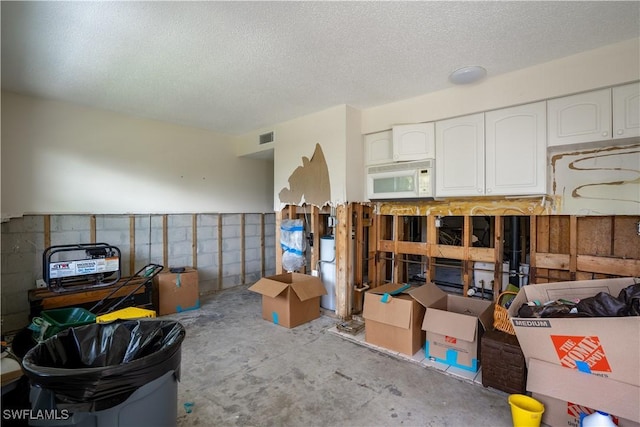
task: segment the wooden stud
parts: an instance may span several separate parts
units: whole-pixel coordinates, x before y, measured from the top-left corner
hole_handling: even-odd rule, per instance
[[[50,247],[51,245],[51,219],[50,215],[45,215],[43,216],[44,238],[44,245],[45,249]]]
[[[427,282],[431,282],[435,279],[436,273],[435,269],[437,268],[435,260],[436,258],[435,253],[438,240],[438,229],[436,226],[436,222],[437,216],[433,215],[429,215],[427,218],[427,254],[429,258],[429,263],[426,278]]]
[[[577,217],[573,215],[570,216],[569,249],[570,260],[569,269],[571,280],[575,280],[575,276],[577,269],[577,258],[578,236]]]
[[[466,214],[464,217],[463,231],[462,229],[463,235],[462,237],[463,243],[462,270],[463,296],[467,297],[467,292],[472,284],[473,261],[470,261],[470,247],[472,246],[473,226],[472,218]]]
[[[261,264],[261,277],[265,276],[266,267],[265,252],[265,215],[263,212],[260,216],[260,242]]]
[[[246,244],[245,239],[246,241],[245,222],[245,214],[241,212],[240,217],[240,229],[241,237],[240,235],[241,253],[241,265],[240,278],[241,283],[245,284],[246,272],[245,266],[246,260],[246,253],[245,255],[246,248]]]
[[[90,215],[90,243],[96,243],[96,216],[94,215]]]
[[[316,206],[311,206],[310,221],[310,231],[313,235],[311,240],[310,257],[311,267],[311,271],[319,269],[318,263],[320,259],[320,233],[321,235],[320,226],[320,219],[319,208]]]
[[[502,285],[506,287],[506,284],[502,284],[503,276],[503,265],[502,261],[504,248],[503,238],[504,228],[504,221],[502,216],[494,216],[494,223],[493,247],[494,253],[494,286],[493,291],[494,301],[496,301],[502,289]]]
[[[223,282],[222,284],[223,278],[223,227],[222,214],[219,213],[217,219],[217,240],[218,258],[218,262],[217,289],[222,291],[223,287]]]
[[[536,275],[537,267],[535,260],[536,260],[537,250],[537,216],[530,216],[530,239],[529,252],[530,256],[529,269],[529,283],[532,284],[537,283],[535,279]]]
[[[377,256],[377,243],[379,239],[378,231],[379,227],[379,215],[374,214],[371,211],[370,215],[371,219],[371,225],[369,228],[369,235],[367,251],[368,267],[368,283],[370,287],[376,287],[380,283],[379,280]]]
[[[537,264],[538,254],[549,252],[550,228],[550,217],[544,216],[536,217],[537,227],[537,235],[531,238],[536,240],[536,257],[532,261],[536,266],[535,276],[532,278],[536,281],[533,283],[547,283],[548,281],[549,271]]]
[[[129,270],[129,275],[133,275],[136,271],[135,266],[136,258],[136,254],[135,223],[135,216],[130,214],[129,219],[129,243],[130,247]]]
[[[361,289],[363,286],[364,257],[366,253],[364,234],[366,230],[364,219],[365,213],[365,209],[363,205],[359,203],[354,205],[355,229],[355,244],[354,259],[352,263],[354,268],[354,281],[353,285],[355,289]],[[354,296],[355,298],[353,305],[355,313],[362,313],[364,292],[355,292]]]
[[[162,222],[163,244],[163,266],[167,269],[169,268],[168,245],[168,214],[164,214],[162,217]]]
[[[350,210],[349,206],[339,205],[336,210],[336,230],[335,234],[336,244],[336,313],[339,318],[345,320],[350,318],[351,314],[351,286],[349,274],[349,258],[351,234],[351,225]]]
[[[275,223],[275,260],[276,264],[275,266],[276,274],[283,274],[282,259],[282,250],[280,245],[281,235],[281,229],[282,221],[285,214],[284,208],[283,210],[276,212]]]
[[[198,268],[197,254],[198,240],[198,218],[197,214],[193,214],[192,217],[192,265],[194,269]]]

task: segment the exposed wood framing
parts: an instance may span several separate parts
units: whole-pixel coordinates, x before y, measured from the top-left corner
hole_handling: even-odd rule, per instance
[[[311,250],[311,255],[310,259],[311,265],[311,270],[317,270],[318,261],[320,260],[320,245],[321,225],[319,208],[316,206],[311,206],[310,223],[310,229],[313,234]]]
[[[198,245],[197,226],[198,218],[197,214],[193,214],[192,217],[192,265],[194,269],[197,269],[197,249]]]
[[[341,319],[350,319],[352,312],[352,285],[350,272],[352,267],[350,260],[351,232],[352,226],[352,205],[341,205],[337,207],[336,220],[337,222],[335,235],[336,241],[336,314]]]
[[[223,290],[223,228],[223,221],[222,214],[218,214],[217,219],[217,238],[218,260],[218,265],[217,286],[218,290]]]
[[[240,275],[241,279],[241,283],[245,283],[246,272],[245,268],[246,258],[245,254],[246,246],[245,218],[245,214],[243,212],[240,216],[240,229],[241,237],[240,235],[241,253],[241,270]]]
[[[96,243],[96,216],[94,215],[90,215],[90,243]]]
[[[265,258],[265,215],[260,213],[260,242],[261,264],[261,277],[265,276],[266,267]]]
[[[165,269],[169,269],[168,252],[168,215],[164,214],[162,217],[162,224],[163,246],[163,265]]]
[[[275,266],[276,274],[283,274],[282,259],[282,251],[280,245],[281,235],[281,231],[282,220],[286,219],[286,213],[282,211],[277,211],[275,218],[275,241],[276,251],[275,249],[276,264]]]
[[[50,215],[44,215],[43,217],[44,239],[44,247],[45,249],[50,247],[51,245],[51,219]]]
[[[130,246],[129,269],[130,276],[136,272],[135,266],[136,258],[135,252],[136,254],[135,224],[135,216],[130,214],[129,219],[129,242]]]

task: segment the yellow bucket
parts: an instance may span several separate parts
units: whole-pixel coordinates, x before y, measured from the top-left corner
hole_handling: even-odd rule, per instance
[[[539,427],[541,424],[542,413],[544,412],[544,405],[540,402],[528,396],[520,394],[513,394],[509,396],[508,401],[511,407],[512,417],[514,427]]]

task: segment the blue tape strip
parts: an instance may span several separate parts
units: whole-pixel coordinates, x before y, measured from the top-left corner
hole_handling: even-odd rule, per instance
[[[582,361],[575,361],[576,366],[578,370],[579,371],[585,373],[591,374],[592,373],[590,368],[588,364],[586,362]]]
[[[272,320],[274,324],[279,324],[279,321],[277,312],[272,312]]]
[[[282,225],[281,228],[282,231],[303,231],[303,226],[296,225],[290,226]]]
[[[178,273],[176,279],[176,285],[177,287],[181,287],[181,277],[180,273]]]
[[[403,286],[389,293],[391,295],[395,295],[399,294],[403,292],[411,287],[409,284],[404,284]]]
[[[391,299],[391,297],[389,293],[384,293],[382,296],[380,301],[383,303],[388,303]]]
[[[196,304],[190,307],[183,308],[179,305],[176,306],[176,312],[178,313],[191,310],[199,309],[200,307],[200,303],[199,298],[196,302]]]
[[[450,365],[454,367],[462,369],[473,372],[478,372],[478,359],[472,359],[471,366],[465,365],[458,363],[457,358],[458,352],[453,349],[448,349],[446,353],[446,358],[444,359],[433,356],[430,355],[430,342],[426,341],[424,346],[425,350],[425,357],[436,361]]]

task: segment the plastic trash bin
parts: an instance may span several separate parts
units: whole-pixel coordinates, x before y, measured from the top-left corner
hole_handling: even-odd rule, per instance
[[[23,360],[23,368],[31,383],[30,397],[32,413],[48,413],[51,418],[30,420],[30,426],[76,426],[85,427],[120,426],[175,426],[177,421],[177,384],[180,374],[181,344],[185,336],[185,329],[179,322],[151,319],[140,319],[105,323],[97,323],[67,329],[47,339],[28,351]]]

